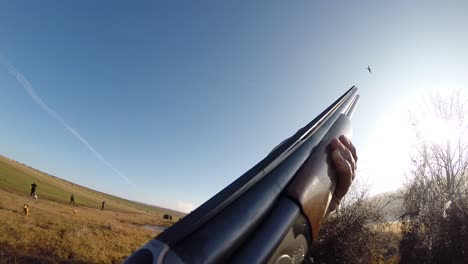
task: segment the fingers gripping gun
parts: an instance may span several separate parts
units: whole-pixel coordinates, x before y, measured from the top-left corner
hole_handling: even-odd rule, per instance
[[[332,139],[342,135],[351,138],[351,128],[350,119],[359,99],[358,90],[354,85],[343,95],[312,121],[289,138],[284,141],[261,161],[232,183],[209,200],[131,255],[124,263],[300,263],[308,256],[313,239],[316,239],[334,190],[336,181],[330,158],[329,144]]]

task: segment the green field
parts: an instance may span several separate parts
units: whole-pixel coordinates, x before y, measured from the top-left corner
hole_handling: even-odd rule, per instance
[[[102,201],[106,201],[106,209],[126,211],[142,211],[161,216],[166,213],[168,213],[178,218],[183,216],[183,213],[172,210],[149,205],[128,200],[107,194],[84,187],[45,173],[13,160],[0,156],[0,188],[13,193],[20,194],[29,195],[32,181],[38,185],[37,194],[40,199],[46,199],[62,203],[68,203],[72,192],[75,198],[75,203],[79,205],[94,208],[100,208]]]

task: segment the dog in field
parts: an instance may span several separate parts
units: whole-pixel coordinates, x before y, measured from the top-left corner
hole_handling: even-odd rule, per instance
[[[24,204],[23,209],[23,215],[28,216],[29,214],[29,205],[28,204]]]

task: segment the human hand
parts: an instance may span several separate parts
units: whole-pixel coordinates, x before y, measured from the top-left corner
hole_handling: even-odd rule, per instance
[[[338,138],[334,138],[330,143],[331,151],[331,155],[337,174],[336,185],[331,202],[330,201],[329,210],[330,212],[336,210],[340,204],[341,200],[348,191],[355,176],[356,164],[358,158],[356,153],[356,149],[349,139],[342,135]]]

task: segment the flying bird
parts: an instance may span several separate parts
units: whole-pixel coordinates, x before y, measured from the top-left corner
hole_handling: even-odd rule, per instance
[[[371,75],[372,75],[372,71],[369,65],[366,69],[368,70]]]

